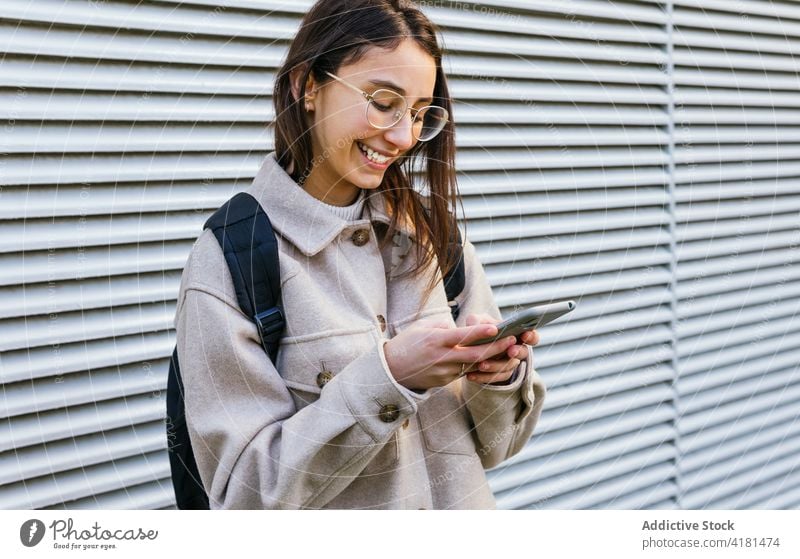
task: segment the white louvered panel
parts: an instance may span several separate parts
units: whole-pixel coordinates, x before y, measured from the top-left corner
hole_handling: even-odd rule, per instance
[[[225,183],[238,179],[244,181],[249,176],[251,181],[265,155],[248,152],[239,157],[224,153],[182,153],[178,152],[165,152],[161,158],[152,155],[122,154],[75,155],[62,159],[55,156],[38,157],[34,166],[22,155],[7,156],[2,179],[9,185],[51,186],[61,180],[73,185],[100,182],[106,183],[114,181],[121,183],[133,182],[139,184],[144,181],[189,181],[194,180],[197,189],[212,188],[213,182],[220,178]]]
[[[800,398],[797,325],[800,229],[800,107],[795,59],[800,49],[800,3],[708,0],[664,2],[488,0],[479,4],[438,2],[423,7],[443,29],[457,131],[457,166],[467,235],[475,244],[504,316],[521,306],[568,298],[580,301],[573,315],[543,329],[535,363],[548,385],[548,400],[534,440],[521,453],[488,474],[501,508],[793,508],[800,503],[796,401]],[[0,10],[0,118],[13,123],[0,138],[1,226],[6,234],[0,242],[0,330],[4,413],[0,419],[0,508],[172,508],[174,504],[162,432],[164,375],[172,347],[171,314],[185,256],[208,213],[249,183],[272,139],[263,124],[274,118],[269,100],[277,63],[311,0],[175,0],[86,2],[8,0]]]
[[[256,9],[265,11],[266,13],[281,12],[300,15],[304,15],[313,4],[315,0],[187,0],[153,0],[153,2],[169,6],[173,6],[179,4],[183,4],[196,6],[234,8]]]
[[[119,308],[59,314],[57,330],[49,327],[54,324],[51,318],[45,317],[6,320],[0,327],[0,351],[9,351],[22,349],[27,347],[50,346],[102,339],[132,335],[142,332],[168,330],[174,317],[175,306],[171,304],[167,306],[162,304],[141,305]]]
[[[670,463],[675,457],[675,450],[663,444],[659,447],[653,447],[649,452],[635,454],[593,465],[586,469],[575,468],[555,480],[541,480],[548,482],[546,488],[538,484],[529,484],[519,488],[507,497],[502,495],[498,496],[498,506],[505,508],[521,508],[536,509],[543,508],[568,509],[619,508],[614,506],[616,499],[632,495],[658,500],[662,500],[675,493],[676,488],[670,480],[673,468]]]
[[[19,479],[32,479],[38,476],[51,474],[83,466],[106,463],[111,460],[139,455],[144,452],[155,451],[164,448],[161,420],[153,423],[82,436],[71,436],[70,438],[4,454],[0,458],[0,483],[7,484]]]
[[[550,147],[553,143],[553,135],[546,126],[520,126],[510,129],[505,126],[475,128],[465,125],[458,129],[458,142],[462,147],[495,148],[504,147],[508,148],[521,147]],[[563,146],[582,146],[586,144],[586,138],[591,137],[600,145],[659,144],[668,142],[667,135],[661,130],[649,128],[626,130],[625,129],[599,126],[562,126],[559,130],[559,139]]]
[[[663,167],[639,167],[634,169],[619,168],[615,169],[602,168],[598,169],[550,169],[546,175],[536,171],[516,171],[512,174],[498,170],[491,170],[478,174],[474,173],[461,177],[459,189],[462,195],[473,195],[490,190],[494,192],[537,192],[546,186],[549,190],[575,190],[580,184],[582,188],[608,188],[637,185],[646,186],[663,184],[667,179],[667,175]]]
[[[766,35],[796,38],[800,36],[800,7],[794,2],[765,2],[757,0],[738,0],[734,2],[726,2],[722,0],[675,0],[674,24],[678,30],[685,28],[697,28],[716,31],[720,30],[740,32],[743,36],[761,33]],[[757,43],[753,45],[757,48]],[[723,43],[722,48],[726,48]]]
[[[131,214],[116,216],[80,217],[74,218],[26,219],[23,224],[12,221],[5,229],[12,238],[0,240],[0,253],[11,253],[16,247],[25,252],[60,249],[74,246],[77,239],[83,247],[103,245],[148,244],[158,240],[167,241],[185,239],[202,227],[206,214],[175,212],[166,217],[162,214]]]
[[[695,88],[686,86],[676,93],[675,100],[677,106],[686,111],[694,110],[690,105],[712,104],[717,105],[713,116],[718,117],[720,123],[725,123],[722,114],[729,114],[738,107],[748,106],[748,114],[762,114],[766,116],[775,115],[770,111],[764,111],[760,107],[780,108],[789,107],[795,107],[796,98],[794,93],[787,91],[764,91],[740,89],[735,90],[711,88]],[[710,116],[701,110],[696,110],[692,113],[695,119]],[[679,135],[684,131],[679,129],[675,132]],[[732,107],[726,107],[722,105],[732,105]],[[787,114],[785,111],[777,114]]]
[[[490,474],[490,483],[500,491],[499,497],[504,506],[518,507],[521,501],[526,500],[529,507],[549,507],[559,494],[584,495],[587,501],[576,506],[587,508],[598,483],[597,478],[587,473],[592,467],[575,468],[561,464],[563,455],[586,451],[586,460],[592,463],[592,457],[603,451],[606,442],[619,449],[619,445],[643,448],[628,455],[626,465],[633,468],[626,471],[640,471],[642,455],[664,445],[664,441],[672,437],[669,424],[674,415],[668,383],[673,373],[667,366],[654,371],[638,370],[639,381],[628,384],[627,388],[636,387],[636,398],[632,399],[625,386],[615,385],[613,381],[596,381],[594,390],[585,390],[583,385],[576,385],[550,394],[551,413],[542,416],[538,429],[537,443],[530,445],[517,456]],[[522,488],[518,487],[527,475],[529,484],[533,477],[539,482]],[[547,477],[539,475],[540,469],[548,473]],[[634,377],[638,371],[629,371]]]
[[[796,470],[798,449],[797,421],[790,421],[777,425],[771,425],[771,411],[757,415],[760,428],[738,439],[728,435],[721,436],[710,449],[704,449],[705,460],[700,460],[700,466],[695,470],[687,470],[686,475],[688,507],[697,508],[705,507],[722,508],[747,508],[749,502],[760,501],[762,506],[771,499],[780,498],[783,491],[796,487],[798,479]],[[788,393],[767,393],[767,397],[783,406],[783,397],[790,397]],[[769,488],[774,495],[753,491],[756,487]],[[740,452],[734,455],[725,451],[729,448],[739,448]],[[751,410],[744,409],[744,415]],[[736,415],[736,421],[742,416]],[[770,508],[778,508],[776,504]]]
[[[613,104],[620,103],[657,105],[667,103],[668,98],[663,88],[655,85],[604,84],[601,89],[589,83],[572,82],[556,83],[506,80],[500,83],[503,90],[510,98],[525,99],[531,102],[549,102],[548,108],[553,108],[553,99],[568,99],[574,102],[583,102]],[[486,80],[482,82],[455,76],[447,80],[452,94],[462,102],[491,98],[496,92],[499,82]],[[459,127],[459,136],[463,135],[463,127]],[[593,117],[591,113],[586,117]]]
[[[52,290],[42,285],[0,287],[0,318],[17,317],[22,310],[26,316],[43,313],[88,310],[105,307],[116,307],[133,304],[143,304],[168,300],[177,294],[175,287],[179,283],[181,274],[178,270],[173,272],[117,276],[112,279],[91,279],[76,281],[62,281],[56,284]]]
[[[789,107],[775,106],[773,109],[757,105],[768,104],[770,97],[768,92],[761,99],[761,103],[753,103],[757,106],[744,108],[735,106],[736,101],[729,98],[724,101],[733,105],[731,106],[714,107],[713,112],[689,105],[688,103],[701,103],[706,101],[700,96],[687,97],[686,104],[676,107],[675,118],[682,127],[691,123],[725,126],[733,124],[752,126],[771,125],[790,125],[800,123],[800,111]],[[744,95],[739,104],[750,104],[750,98]]]
[[[800,484],[796,483],[787,483],[779,486],[777,492],[771,487],[766,487],[766,492],[764,487],[752,488],[751,493],[759,492],[758,499],[749,504],[747,508],[754,509],[786,509],[797,508],[797,503],[800,502]]]
[[[88,151],[96,153],[116,153],[127,150],[132,152],[147,151],[192,151],[203,152],[216,149],[223,140],[231,150],[256,150],[267,144],[269,136],[262,126],[242,123],[232,131],[229,124],[201,125],[171,123],[165,124],[138,124],[134,126],[117,127],[103,123],[96,125],[77,125],[66,123],[46,125],[36,124],[15,126],[12,133],[5,135],[10,142],[7,151],[14,153],[26,153],[35,149],[40,153],[83,153]]]
[[[564,15],[574,16],[591,21],[597,19],[623,20],[625,22],[665,23],[665,18],[663,13],[658,12],[648,0],[627,2],[598,2],[591,0],[582,0],[577,2],[573,0],[485,0],[480,3],[479,10],[484,6],[489,6],[499,8],[503,11],[516,13],[525,11],[536,12],[546,15],[551,14],[558,18]],[[485,12],[491,14],[495,14],[498,12]],[[612,38],[619,39],[618,35]]]
[[[537,367],[550,388],[545,410],[533,441],[522,453],[489,474],[501,508],[646,506],[673,499],[674,432],[669,426],[675,407],[662,405],[672,400],[671,340],[669,200],[667,195],[668,133],[665,12],[659,4],[634,2],[489,2],[499,15],[481,18],[466,10],[430,9],[445,26],[445,42],[450,50],[446,62],[456,102],[459,183],[463,199],[465,232],[475,245],[504,316],[522,307],[559,299],[578,299],[577,311],[541,331],[542,342],[535,351]]]
[[[64,381],[48,388],[42,380],[33,385],[44,392],[42,399],[29,387],[11,385],[12,395],[20,397],[21,403],[9,412],[14,421],[2,420],[0,435],[0,452],[19,447],[45,443],[51,436],[54,440],[93,433],[100,421],[105,429],[115,429],[129,425],[132,420],[136,423],[159,420],[163,417],[162,390],[167,386],[159,369],[165,365],[164,360],[154,361],[142,366],[119,366],[120,373],[127,373],[132,379],[124,378],[112,379],[107,371],[99,376],[97,387],[87,381],[88,373],[64,376]],[[28,407],[23,415],[16,415],[17,409],[34,399],[36,404]],[[65,388],[59,393],[59,387]]]
[[[93,120],[100,114],[106,121],[134,121],[138,123],[195,122],[200,114],[204,123],[263,123],[272,117],[272,107],[266,103],[253,103],[251,97],[243,94],[264,92],[263,85],[255,89],[216,94],[212,97],[205,95],[208,91],[208,84],[195,84],[203,90],[183,92],[184,86],[195,82],[153,83],[128,83],[132,89],[146,89],[150,94],[121,91],[80,91],[72,93],[67,90],[56,96],[45,90],[31,89],[23,98],[14,91],[0,91],[0,117],[4,119],[43,119],[54,123]],[[9,79],[16,79],[6,64],[14,64],[13,60],[6,60],[0,67],[0,74]],[[94,76],[96,80],[109,80],[110,71],[120,71],[119,80],[126,76],[122,71],[115,67],[106,69],[103,75]],[[274,80],[274,72],[263,71],[263,81]],[[97,89],[103,89],[102,84],[98,84]],[[10,143],[3,140],[9,148]]]
[[[285,16],[268,2],[264,3],[263,12],[270,17],[253,17],[252,12],[221,5],[215,10],[200,6],[185,5],[178,11],[175,6],[167,3],[131,3],[118,0],[105,2],[100,10],[90,3],[77,0],[38,0],[32,3],[21,0],[5,0],[3,10],[4,19],[17,19],[31,25],[39,23],[48,25],[81,26],[113,30],[118,37],[120,27],[130,30],[164,33],[163,37],[153,36],[154,41],[165,41],[177,34],[184,34],[191,39],[202,29],[203,35],[219,36],[227,39],[231,37],[245,37],[286,41],[291,38],[296,30],[299,18]],[[86,38],[92,44],[98,44],[97,40],[89,34]],[[197,44],[208,44],[197,40]],[[131,60],[130,54],[124,60]]]
[[[164,71],[169,63],[142,62],[128,64],[118,61],[100,63],[96,61],[87,62],[80,59],[68,62],[69,71],[65,71],[65,62],[45,58],[38,60],[32,52],[29,56],[9,55],[0,66],[0,79],[5,86],[14,87],[56,88],[60,90],[71,90],[72,95],[90,85],[93,90],[106,91],[110,94],[118,90],[138,92],[135,103],[151,94],[159,98],[161,93],[176,93],[212,95],[266,95],[270,92],[269,75],[263,69],[244,69],[208,67],[194,68],[187,64],[175,66],[174,70]],[[275,63],[279,61],[276,54]]]
[[[497,102],[485,103],[474,101],[467,103],[455,99],[454,118],[458,123],[471,124],[550,124],[556,120],[567,125],[629,125],[652,126],[661,124],[666,125],[668,120],[664,114],[656,108],[638,107],[591,106],[587,107],[553,104],[534,106],[526,106],[518,101],[506,101],[502,99]],[[551,131],[556,140],[551,143],[557,145],[558,131]]]
[[[716,464],[713,469],[709,468],[709,473],[704,472],[702,483],[695,486],[689,485],[687,489],[691,491],[687,499],[692,509],[710,506],[714,508],[747,508],[748,500],[767,497],[771,494],[780,494],[782,490],[796,485],[800,478],[797,474],[797,455],[800,450],[800,440],[796,437],[792,440],[783,440],[776,446],[752,445],[744,455]],[[712,472],[717,475],[717,483],[710,483]],[[763,492],[761,496],[753,491],[758,486]]]
[[[722,54],[717,50],[693,47],[676,51],[674,58],[674,64],[689,67],[720,68],[738,71],[754,70],[761,72],[765,71],[792,72],[796,67],[796,60],[790,55],[765,53],[757,51],[747,52],[727,51]]]
[[[156,332],[126,336],[115,339],[89,341],[85,343],[60,344],[52,347],[35,347],[24,350],[9,351],[3,355],[4,382],[12,382],[50,377],[59,382],[65,374],[124,364],[148,362],[169,355],[174,347],[174,335]]]
[[[157,483],[149,483],[127,487],[123,489],[99,494],[69,502],[69,509],[88,510],[105,509],[120,510],[118,509],[133,510],[175,509],[174,500],[174,491],[170,479],[162,479]],[[45,509],[61,509],[68,508],[62,505],[43,507]]]
[[[0,254],[0,286],[9,286],[22,284],[29,285],[35,282],[47,282],[43,287],[49,288],[51,282],[106,276],[111,276],[180,269],[185,264],[186,256],[192,245],[191,238],[183,242],[115,245],[112,252],[111,247],[93,247],[46,251],[37,251],[24,255],[25,267],[21,266],[21,256],[15,253],[7,254]]]
[[[767,3],[760,0],[738,0],[734,3],[724,0],[674,0],[673,5],[695,8],[704,12],[727,12],[735,14],[741,17],[753,15],[761,18],[765,17],[776,18],[782,20],[768,22],[774,27],[782,28],[786,20],[796,19],[800,21],[800,6],[793,0],[773,0]],[[745,22],[750,20],[745,18]]]
[[[162,479],[156,484],[144,484],[100,494],[70,502],[69,509],[83,509],[87,510],[100,509],[125,509],[142,510],[163,509],[176,510],[177,508],[174,503],[174,491],[169,479]],[[55,507],[43,507],[47,509],[60,509],[67,508],[62,505]]]
[[[146,184],[125,184],[126,197],[118,197],[117,188],[112,184],[94,184],[90,187],[65,185],[50,187],[42,186],[32,190],[25,186],[5,187],[3,193],[4,204],[0,208],[0,219],[12,219],[18,216],[20,208],[28,219],[43,218],[56,218],[64,216],[81,216],[106,215],[109,210],[121,214],[155,212],[176,212],[182,210],[190,210],[194,212],[210,211],[218,207],[234,192],[242,189],[243,185],[234,181],[215,181],[214,187],[203,185],[199,190],[197,183],[176,181],[171,183],[153,181]],[[87,198],[91,198],[92,204],[87,204]]]
[[[247,187],[272,141],[264,126],[272,117],[270,98],[273,76],[302,15],[297,3],[262,2],[247,7],[113,0],[97,4],[74,0],[6,1],[0,8],[0,117],[9,123],[0,139],[2,197],[0,224],[5,234],[0,242],[0,378],[4,390],[0,428],[0,508],[66,507],[163,508],[173,505],[163,421],[165,375],[175,336],[171,333],[175,298],[185,257],[209,214],[234,192]]]
[[[584,468],[593,464],[604,462],[613,458],[638,453],[646,449],[656,448],[663,439],[672,436],[668,427],[649,430],[638,430],[615,436],[610,433],[603,433],[602,438],[583,445],[570,448],[555,448],[555,456],[542,459],[530,458],[524,461],[516,460],[513,464],[509,463],[496,470],[503,475],[492,475],[494,491],[516,492],[518,487],[530,480],[531,470],[535,470],[538,476],[545,478],[556,478],[574,469]]]
[[[724,87],[734,89],[742,88],[757,89],[761,87],[772,89],[796,89],[800,83],[800,76],[795,74],[774,72],[766,75],[762,72],[747,69],[741,70],[730,70],[710,68],[699,69],[695,68],[675,68],[675,79],[692,86]]]
[[[66,504],[66,509],[72,500],[93,498],[92,496],[113,491],[124,491],[125,488],[145,484],[150,485],[154,488],[168,487],[170,471],[168,456],[163,449],[145,454],[61,472],[56,476],[50,475],[0,486],[0,501],[8,509],[29,509],[50,507]],[[169,499],[164,505],[174,503],[174,495],[168,495]]]
[[[796,508],[798,500],[785,497],[800,486],[797,470],[798,430],[796,403],[800,389],[800,339],[798,335],[800,232],[797,217],[800,210],[800,153],[796,123],[800,114],[796,57],[800,51],[800,7],[799,3],[694,1],[675,1],[675,118],[678,288],[677,335],[679,379],[676,385],[680,406],[680,505],[684,508]]]
[[[709,478],[714,478],[718,479],[729,474],[729,467],[720,467],[720,465],[730,460],[752,457],[764,453],[766,449],[778,449],[791,439],[797,439],[796,430],[797,425],[790,421],[775,426],[771,421],[767,423],[764,418],[760,418],[769,426],[769,430],[764,434],[749,433],[747,436],[736,438],[730,436],[724,437],[725,444],[719,444],[706,460],[699,459],[697,455],[686,455],[684,481],[686,489],[698,489],[707,483]]]

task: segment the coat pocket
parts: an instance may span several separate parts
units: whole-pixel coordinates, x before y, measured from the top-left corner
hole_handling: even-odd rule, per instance
[[[340,363],[327,355],[330,350],[330,342],[326,343],[322,340],[308,342],[281,344],[277,360],[278,364],[277,369],[290,393],[298,411],[318,400],[325,386],[339,370]]]
[[[362,353],[368,350],[374,339],[369,332],[358,332],[354,333],[333,333],[329,335],[317,335],[313,337],[289,338],[282,339],[277,358],[277,369],[292,396],[298,411],[318,400],[327,384],[348,365]]]
[[[461,404],[455,394],[445,388],[433,395],[419,406],[418,411],[419,422],[426,448],[432,452],[465,455],[476,455],[476,448],[471,429],[471,422],[466,407]]]

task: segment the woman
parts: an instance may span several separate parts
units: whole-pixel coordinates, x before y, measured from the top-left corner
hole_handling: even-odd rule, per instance
[[[275,80],[275,151],[268,155],[249,190],[267,212],[279,240],[282,302],[287,322],[274,365],[263,350],[255,325],[238,308],[230,274],[214,233],[205,230],[193,247],[181,282],[176,319],[178,353],[185,386],[186,415],[198,469],[213,508],[495,508],[484,472],[519,452],[531,435],[541,411],[545,389],[533,366],[532,346],[539,342],[536,332],[468,348],[468,342],[496,334],[500,315],[472,243],[464,242],[466,286],[456,300],[461,311],[455,324],[442,286],[441,271],[453,266],[445,244],[455,223],[454,130],[450,99],[433,24],[411,3],[402,0],[321,0],[309,11]],[[416,160],[423,172],[430,196],[416,194],[410,169]]]

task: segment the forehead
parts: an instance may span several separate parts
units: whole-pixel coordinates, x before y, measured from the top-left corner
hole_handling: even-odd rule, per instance
[[[405,39],[393,50],[377,47],[371,47],[358,62],[340,67],[338,74],[344,78],[349,78],[363,86],[368,84],[370,80],[384,80],[393,82],[404,89],[407,97],[413,99],[430,97],[433,93],[436,79],[436,66],[433,57],[416,44],[413,40]]]

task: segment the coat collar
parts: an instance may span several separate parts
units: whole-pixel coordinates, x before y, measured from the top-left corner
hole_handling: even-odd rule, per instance
[[[345,228],[358,224],[364,225],[370,222],[379,222],[389,225],[391,218],[387,211],[384,195],[371,191],[367,192],[363,214],[369,217],[353,222],[348,222],[326,209],[320,202],[301,187],[291,178],[277,161],[275,151],[268,154],[247,192],[255,197],[267,214],[273,228],[294,245],[306,256],[313,256],[322,250],[336,238]],[[411,238],[415,237],[414,230],[408,223],[399,223],[398,228]]]

